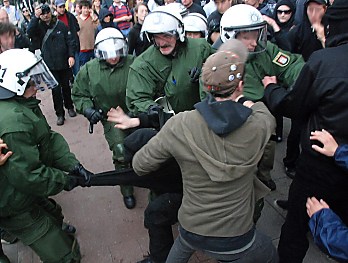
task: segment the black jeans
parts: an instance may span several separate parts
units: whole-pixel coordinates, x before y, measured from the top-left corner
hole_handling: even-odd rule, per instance
[[[300,149],[301,133],[303,126],[302,122],[301,122],[297,120],[291,120],[291,127],[287,140],[286,156],[283,160],[285,167],[294,168],[296,167],[296,163],[300,154]]]
[[[51,70],[52,73],[56,79],[59,84],[59,86],[53,89],[52,90],[52,94],[54,106],[55,111],[57,116],[63,116],[65,115],[63,106],[68,109],[72,109],[74,108],[73,103],[71,96],[71,87],[70,89],[69,81],[72,77],[72,72],[70,68],[69,69],[59,70]]]
[[[144,225],[148,230],[150,242],[149,247],[151,258],[157,263],[161,263],[166,261],[167,257],[172,246],[174,242],[172,231],[172,225],[177,222],[177,217],[178,211],[181,205],[182,199],[182,193],[166,193],[159,196],[148,204],[144,214]]]
[[[288,211],[285,222],[282,227],[280,239],[278,247],[279,261],[281,263],[298,263],[302,262],[308,249],[309,245],[306,235],[309,230],[308,224],[309,218],[306,209],[306,202],[308,197],[314,196],[318,199],[323,198],[340,217],[345,224],[348,224],[347,198],[345,194],[340,194],[336,195],[335,190],[321,187],[313,183],[309,183],[301,179],[303,173],[310,173],[310,168],[304,168],[300,163],[296,170],[296,175],[289,189],[289,204]]]

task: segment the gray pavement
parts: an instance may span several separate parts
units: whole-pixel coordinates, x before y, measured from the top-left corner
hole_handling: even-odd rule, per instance
[[[113,262],[124,263],[135,263],[148,253],[148,239],[147,232],[143,225],[143,212],[147,203],[147,190],[136,188],[135,193],[137,201],[136,209],[128,210],[124,207],[119,187],[95,187],[93,188],[77,188],[70,192],[63,192],[54,198],[62,205],[66,221],[77,227],[77,237],[79,241],[83,257],[82,262],[87,263],[109,263]],[[37,95],[42,100],[41,106],[46,117],[53,130],[60,132],[65,137],[76,156],[86,168],[94,172],[99,172],[113,169],[111,153],[103,136],[101,124],[95,125],[94,134],[88,134],[88,124],[85,118],[79,114],[76,118],[67,118],[63,126],[56,126],[56,117],[54,113],[51,97],[51,92],[47,91]],[[276,247],[279,240],[281,227],[287,212],[274,205],[274,201],[279,198],[286,198],[291,180],[285,175],[282,163],[286,145],[284,141],[277,144],[275,167],[272,173],[278,189],[267,196],[262,215],[257,225],[259,229],[271,237]],[[4,250],[10,259],[12,263],[36,263],[41,262],[31,249],[19,242],[12,245],[3,245]],[[321,253],[311,240],[310,248],[304,261],[306,263],[315,263],[334,262]],[[200,262],[211,263],[215,261],[208,258],[201,253],[195,253],[189,263],[196,263]],[[289,128],[289,121],[285,119],[284,139],[286,139]],[[173,226],[174,232],[176,232],[176,226]]]

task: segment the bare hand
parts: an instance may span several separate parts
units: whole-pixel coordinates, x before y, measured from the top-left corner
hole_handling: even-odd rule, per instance
[[[36,7],[35,12],[35,17],[40,18],[40,16],[42,13],[41,5],[40,7]]]
[[[107,116],[108,116],[107,120],[110,122],[112,122],[116,123],[115,128],[122,129],[122,130],[136,127],[140,125],[140,121],[139,118],[132,118],[127,115],[123,110],[122,108],[118,106],[116,109],[112,108],[108,111]]]
[[[276,32],[280,31],[280,28],[274,19],[265,15],[261,16],[263,17],[264,21],[266,21],[268,25],[272,27],[275,33]]]
[[[322,42],[323,46],[325,46],[325,39],[326,41],[324,27],[321,23],[316,23],[312,25],[312,27],[316,34],[318,40]]]
[[[9,151],[5,154],[2,153],[2,149],[8,149],[7,145],[6,144],[1,138],[0,140],[0,166],[4,164],[11,155],[13,154],[12,151]]]
[[[265,89],[269,84],[277,84],[277,80],[276,76],[265,76],[262,80],[262,82],[264,86]]]
[[[328,204],[323,200],[322,199],[319,201],[314,197],[310,198],[307,198],[306,209],[307,207],[307,215],[308,213],[309,217],[312,217],[313,214],[325,208],[329,208]]]
[[[75,59],[73,57],[69,57],[68,60],[69,68],[72,68],[73,67],[75,63]]]
[[[334,154],[336,151],[338,147],[338,145],[337,143],[330,133],[323,129],[321,130],[323,131],[317,131],[311,132],[310,140],[316,140],[322,143],[323,145],[323,147],[319,147],[318,145],[312,145],[312,149],[320,153],[330,157],[334,156]]]

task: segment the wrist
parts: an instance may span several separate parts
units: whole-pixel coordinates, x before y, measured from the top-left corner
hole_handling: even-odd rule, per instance
[[[134,128],[140,126],[140,119],[138,118],[131,118],[130,121],[130,127],[128,128]]]

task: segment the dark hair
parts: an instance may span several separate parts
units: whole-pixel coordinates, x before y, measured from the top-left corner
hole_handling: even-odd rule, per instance
[[[16,33],[16,27],[11,23],[1,23],[0,21],[0,35],[2,35],[6,33],[12,34],[15,35]]]
[[[73,3],[73,7],[76,8],[76,5],[79,5],[80,7],[80,2],[81,1],[77,0]]]
[[[88,0],[81,0],[79,3],[80,6],[83,7],[81,6],[86,6],[90,8],[92,7],[92,3]]]

